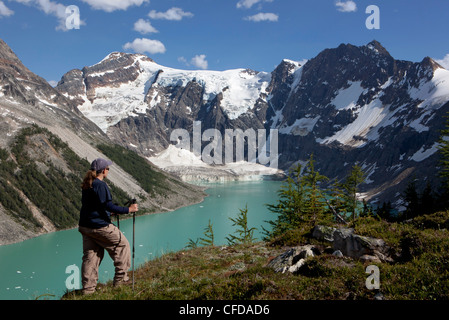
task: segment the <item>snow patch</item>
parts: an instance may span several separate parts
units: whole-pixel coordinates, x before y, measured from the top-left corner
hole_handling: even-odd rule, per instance
[[[307,117],[299,119],[298,119],[290,126],[286,126],[285,124],[279,129],[279,133],[284,134],[289,134],[297,136],[297,135],[301,136],[305,136],[311,132],[316,124],[320,117],[321,116],[318,116],[314,118],[309,118]]]
[[[424,146],[419,150],[412,156],[408,159],[411,160],[412,160],[416,162],[420,162],[426,159],[438,151],[438,147],[439,143],[437,142],[431,147],[427,149],[426,150]]]
[[[439,68],[434,71],[434,77],[429,81],[425,82],[421,81],[420,85],[416,89],[416,87],[409,89],[409,94],[412,99],[426,101],[425,104],[420,105],[421,109],[431,105],[438,105],[440,106],[449,100],[449,71],[445,69]]]
[[[378,125],[385,117],[387,113],[383,111],[385,108],[379,99],[374,99],[372,102],[360,108],[356,111],[357,117],[354,121],[330,137],[323,139],[317,139],[317,142],[322,143],[330,143],[334,141],[337,141],[343,144],[347,144],[356,147],[363,146],[366,142],[364,138],[372,140],[373,138],[368,135],[371,129]]]
[[[333,104],[336,108],[338,110],[350,109],[356,106],[357,101],[359,97],[366,89],[361,86],[361,81],[357,81],[355,82],[349,81],[349,87],[344,89],[340,89],[337,93],[336,97],[332,100],[331,104]]]

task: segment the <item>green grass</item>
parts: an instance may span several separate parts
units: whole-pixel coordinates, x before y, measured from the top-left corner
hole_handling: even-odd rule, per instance
[[[285,244],[298,245],[310,242],[326,247],[328,243],[310,239],[308,228],[289,231],[285,240],[278,238],[272,242],[259,242],[247,245],[240,244],[226,247],[210,246],[170,253],[148,262],[136,271],[136,280],[134,293],[131,286],[113,288],[110,282],[96,293],[88,296],[72,296],[68,299],[104,299],[108,300],[123,299],[160,299],[215,300],[219,299],[240,300],[277,300],[294,299],[315,300],[374,299],[377,290],[368,290],[364,284],[368,275],[364,271],[368,264],[349,258],[339,258],[327,253],[308,259],[299,274],[277,273],[266,266],[269,261],[286,250]],[[416,218],[410,223],[391,223],[370,218],[359,218],[355,227],[356,232],[363,235],[383,238],[398,256],[394,263],[377,263],[380,270],[380,290],[386,299],[395,300],[418,300],[449,299],[449,232],[445,229],[426,228],[422,226],[434,226],[430,222],[436,219],[447,221],[449,212],[441,212],[433,215]],[[406,251],[407,256],[400,258],[400,253]],[[295,236],[298,241],[294,243]]]

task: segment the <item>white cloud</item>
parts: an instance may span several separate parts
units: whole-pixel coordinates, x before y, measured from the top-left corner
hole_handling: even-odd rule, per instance
[[[273,13],[258,13],[258,14],[244,18],[246,20],[256,22],[266,21],[277,22],[279,17],[279,16]]]
[[[102,10],[108,12],[112,12],[116,10],[126,10],[131,6],[140,6],[144,3],[149,3],[149,0],[81,0],[84,2],[90,5],[93,9]]]
[[[434,60],[446,69],[449,70],[449,54],[445,54],[447,55],[442,59],[440,60],[436,59]]]
[[[151,10],[148,15],[150,18],[155,19],[175,20],[177,21],[181,20],[185,17],[193,17],[193,14],[190,12],[186,12],[181,9],[181,8],[174,7],[169,9],[165,12],[156,12],[155,10]]]
[[[248,9],[252,7],[254,5],[261,2],[273,2],[273,0],[241,0],[237,3],[236,7],[239,8],[244,8]]]
[[[0,1],[0,16],[10,16],[14,14],[14,11],[13,11],[6,7],[6,5],[2,2],[4,1]]]
[[[55,80],[51,80],[47,82],[53,87],[56,87],[58,83],[59,82]]]
[[[192,58],[190,62],[192,65],[201,69],[207,69],[208,67],[208,62],[206,59],[206,55],[202,54],[201,55],[197,55]]]
[[[165,53],[166,49],[163,43],[158,40],[153,40],[145,38],[136,38],[133,42],[129,42],[127,43],[122,47],[126,50],[130,50],[130,49],[137,53],[145,53],[145,52],[150,54]]]
[[[184,56],[178,57],[177,61],[178,60],[181,64],[182,63],[189,67],[193,65],[194,67],[202,69],[208,69],[208,62],[206,59],[206,55],[202,54],[198,55],[195,55],[189,62]]]
[[[141,34],[154,33],[158,33],[159,31],[155,28],[152,26],[150,22],[143,19],[139,19],[139,20],[135,22],[134,26],[134,30],[141,33]]]
[[[66,10],[66,6],[62,4],[50,1],[51,0],[36,0],[36,2],[41,10],[44,11],[45,14],[50,15],[57,17],[59,24],[56,28],[58,30],[63,30],[63,31],[67,30],[66,27],[66,17],[67,19]]]
[[[354,12],[357,10],[357,6],[355,2],[351,0],[347,0],[349,1],[337,1],[335,5],[336,5],[338,11],[343,12]]]

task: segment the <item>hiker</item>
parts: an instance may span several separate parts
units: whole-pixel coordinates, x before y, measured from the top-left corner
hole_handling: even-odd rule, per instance
[[[107,184],[103,181],[107,176],[109,172],[109,167],[112,163],[111,161],[99,158],[92,162],[90,170],[85,175],[82,185],[82,207],[80,212],[79,227],[78,231],[82,234],[83,242],[83,253],[81,273],[82,273],[82,293],[87,294],[95,292],[98,279],[98,269],[104,255],[104,248],[107,251],[114,263],[115,269],[115,274],[112,285],[116,286],[130,282],[127,273],[130,267],[130,246],[128,241],[121,231],[117,227],[111,223],[111,214],[124,214],[137,212],[138,208],[137,204],[133,204],[128,207],[121,207],[112,203],[112,197]]]

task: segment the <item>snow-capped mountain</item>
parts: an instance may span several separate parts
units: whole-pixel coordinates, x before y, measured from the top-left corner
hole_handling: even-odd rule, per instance
[[[236,119],[253,106],[262,94],[266,94],[266,90],[271,77],[269,73],[260,73],[249,70],[240,69],[224,71],[192,71],[173,69],[159,65],[144,55],[113,52],[96,65],[78,70],[73,70],[66,74],[58,84],[57,89],[72,99],[79,101],[79,109],[91,119],[95,121],[105,133],[109,127],[117,124],[121,120],[131,116],[143,114],[157,106],[171,106],[174,92],[163,92],[170,88],[186,88],[195,82],[201,89],[201,104],[207,104],[214,100],[218,94],[222,93],[221,107],[230,119]],[[192,106],[186,105],[183,111],[187,114],[193,113]]]
[[[267,114],[269,125],[280,130],[283,134],[279,141],[283,156],[280,162],[287,166],[298,161],[306,161],[312,152],[322,173],[330,177],[343,177],[355,162],[361,164],[368,175],[365,186],[368,196],[372,197],[388,189],[388,198],[392,198],[402,192],[409,179],[418,178],[424,185],[426,178],[437,185],[436,167],[438,163],[437,141],[444,124],[443,116],[449,109],[449,71],[443,68],[430,58],[426,57],[419,63],[395,60],[378,42],[374,41],[365,46],[341,45],[337,48],[325,50],[298,69],[285,64],[278,67],[277,74],[285,74],[273,87],[283,86],[290,89],[273,95]],[[288,68],[290,75],[284,71]]]
[[[170,144],[170,134],[173,129],[184,128],[191,132],[194,121],[201,121],[203,129],[215,128],[224,133],[224,129],[279,129],[279,166],[285,170],[297,162],[304,163],[313,153],[321,173],[331,178],[342,179],[356,162],[362,165],[368,175],[364,188],[370,198],[381,195],[380,200],[396,195],[410,178],[429,179],[436,183],[437,141],[444,124],[443,116],[449,109],[449,72],[428,57],[417,63],[395,60],[379,42],[374,41],[362,47],[345,44],[333,49],[327,49],[303,64],[285,58],[271,73],[242,69],[223,71],[202,71],[179,70],[161,66],[146,56],[137,54],[113,53],[94,66],[68,72],[55,88],[77,104],[79,109],[111,138],[122,145],[135,149],[149,158],[167,149]]]
[[[248,115],[261,97],[267,96],[266,90],[271,77],[269,73],[255,72],[251,70],[240,69],[225,71],[190,71],[173,69],[159,65],[146,56],[138,54],[127,54],[114,52],[95,65],[78,70],[72,70],[63,76],[56,89],[78,104],[79,109],[113,139],[127,146],[135,146],[142,154],[149,156],[166,149],[170,144],[169,135],[171,130],[178,128],[191,128],[194,120],[203,120],[203,128],[215,128],[215,120],[222,117],[215,112],[222,114],[226,121],[219,120],[223,124],[227,121],[236,122]],[[262,120],[255,120],[257,128],[263,128]]]

